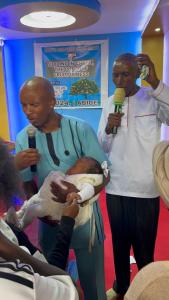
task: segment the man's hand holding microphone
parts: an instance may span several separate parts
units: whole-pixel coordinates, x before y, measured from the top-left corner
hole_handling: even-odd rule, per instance
[[[117,128],[121,126],[121,119],[124,114],[123,112],[122,114],[122,108],[125,97],[125,90],[122,88],[116,88],[113,99],[114,107],[114,113],[110,113],[108,117],[108,120],[105,131],[106,131],[107,134],[117,134]]]
[[[22,170],[26,168],[32,166],[30,165],[35,165],[39,162],[40,158],[40,155],[37,149],[29,148],[25,150],[23,150],[21,151],[16,154],[14,158],[15,163],[16,167],[18,170]]]
[[[28,141],[28,147],[30,148],[21,151],[16,154],[15,157],[15,164],[18,170],[22,170],[29,167],[32,173],[36,173],[37,169],[37,166],[36,166],[40,159],[40,155],[38,149],[36,149],[36,128],[32,126],[29,126],[27,129]]]

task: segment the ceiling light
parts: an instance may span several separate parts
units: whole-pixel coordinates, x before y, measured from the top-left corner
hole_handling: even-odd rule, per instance
[[[157,29],[156,27],[154,31],[156,32],[160,32],[161,30],[162,29],[158,27]]]
[[[23,16],[20,20],[20,22],[24,25],[31,27],[38,28],[56,28],[65,27],[75,23],[76,19],[72,16],[68,14],[60,12],[52,11],[40,11],[38,12],[33,12],[27,15]]]
[[[142,33],[144,32],[154,12],[156,8],[159,3],[159,0],[156,0],[152,1],[147,1],[147,3],[144,7],[144,10],[142,14],[142,18],[140,19],[140,23],[138,29],[138,30],[142,31]]]
[[[21,0],[0,0],[0,25],[5,28],[12,29],[17,31],[39,33],[58,32],[74,30],[87,27],[92,25],[96,23],[99,19],[101,14],[101,6],[98,0],[56,0]]]

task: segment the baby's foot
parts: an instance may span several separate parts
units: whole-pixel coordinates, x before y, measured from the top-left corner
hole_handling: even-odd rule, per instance
[[[20,228],[20,223],[18,218],[14,207],[10,207],[6,213],[4,215],[4,219],[7,223],[11,223],[11,224],[15,225],[15,226]]]

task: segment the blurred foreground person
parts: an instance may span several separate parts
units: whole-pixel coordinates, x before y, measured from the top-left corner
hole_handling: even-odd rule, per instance
[[[154,262],[149,264],[139,271],[132,282],[131,285],[128,290],[124,297],[124,300],[158,300],[156,299],[163,300],[168,300],[169,298],[169,261],[157,261],[159,262]]]
[[[25,299],[44,300],[48,299],[52,300],[62,300],[69,299],[76,300],[80,299],[77,290],[68,274],[59,268],[43,262],[33,257],[25,251],[5,237],[3,233],[0,230],[0,255],[1,259],[0,266],[0,298],[5,297],[11,300]],[[13,157],[9,155],[8,150],[1,140],[0,143],[0,201],[3,201],[6,206],[10,208],[12,196],[13,196],[18,194],[20,182],[19,177],[14,165]]]

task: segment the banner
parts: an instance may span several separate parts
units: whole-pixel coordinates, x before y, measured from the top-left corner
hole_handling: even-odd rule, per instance
[[[102,107],[103,102],[108,96],[108,58],[107,41],[100,40],[102,41],[90,41],[72,42],[36,44],[34,45],[35,57],[35,75],[47,78],[53,86],[55,93],[57,108],[95,108]]]

